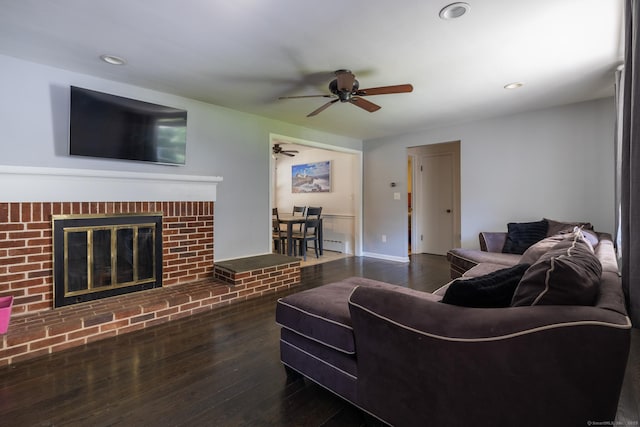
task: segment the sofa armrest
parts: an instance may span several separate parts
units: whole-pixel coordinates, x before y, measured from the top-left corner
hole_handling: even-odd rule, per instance
[[[614,420],[629,350],[630,324],[627,317],[615,312],[595,307],[522,307],[491,309],[464,308],[387,290],[358,287],[352,292],[349,302],[358,360],[358,405],[394,425],[421,425],[428,419],[430,424],[441,426],[476,425],[480,419],[483,425],[586,425],[588,420]]]
[[[491,252],[502,252],[502,250],[506,241],[507,233],[505,232],[479,232],[479,239],[480,247],[482,251]]]

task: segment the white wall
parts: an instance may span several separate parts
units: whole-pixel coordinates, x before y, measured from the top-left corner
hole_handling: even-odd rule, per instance
[[[276,162],[276,180],[277,186],[275,190],[276,206],[280,208],[285,212],[291,212],[293,206],[323,206],[323,213],[329,214],[354,215],[356,210],[354,204],[355,192],[359,190],[355,187],[356,179],[355,175],[359,170],[357,157],[352,154],[315,148],[309,149],[302,149],[295,157],[280,156]],[[292,165],[317,162],[331,161],[331,192],[319,193],[292,193],[292,184],[291,169]],[[286,145],[286,150],[296,146]]]
[[[504,230],[508,221],[537,220],[544,216],[561,220],[590,220],[599,231],[613,231],[613,144],[614,108],[612,98],[565,106],[366,142],[291,125],[172,95],[32,63],[0,55],[0,130],[0,165],[88,169],[213,176],[222,176],[225,180],[218,185],[215,218],[215,259],[219,260],[268,252],[271,246],[270,235],[269,191],[270,133],[364,151],[363,240],[365,252],[403,258],[407,255],[406,179],[406,147],[456,140],[461,140],[462,196],[462,245],[477,247],[477,233],[482,230]],[[69,84],[185,109],[189,112],[187,165],[182,167],[71,157],[67,155]],[[401,201],[393,200],[393,191],[403,192]],[[377,237],[382,234],[388,235],[386,244]],[[389,186],[391,181],[400,184],[395,189]],[[0,200],[6,200],[0,187]]]
[[[612,98],[598,100],[474,122],[407,135],[364,141],[363,245],[366,253],[381,254],[391,257],[406,257],[408,249],[406,204],[407,147],[461,140],[461,240],[464,247],[478,247],[477,235],[481,231],[506,231],[507,222],[539,220],[544,217],[559,220],[578,220],[591,221],[597,230],[612,233],[614,228],[614,168],[613,145],[615,112]],[[393,200],[393,191],[401,191],[404,197],[399,201]],[[381,243],[380,234],[387,234],[387,243]],[[394,189],[389,186],[392,180],[400,184]]]
[[[270,132],[361,151],[361,140],[319,132],[181,97],[24,61],[0,55],[0,130],[0,164],[15,166],[42,166],[62,168],[146,172],[151,173],[222,176],[224,180],[218,185],[215,209],[215,259],[220,260],[269,252],[271,247],[270,230],[269,194]],[[122,161],[71,157],[67,154],[69,85],[74,85],[150,102],[167,105],[188,110],[187,149],[186,165],[181,167]],[[0,200],[6,200],[0,187]]]

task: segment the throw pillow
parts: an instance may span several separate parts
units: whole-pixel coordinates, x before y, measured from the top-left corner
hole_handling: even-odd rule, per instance
[[[532,265],[540,259],[540,257],[546,253],[559,243],[565,240],[572,239],[574,236],[568,233],[560,233],[553,236],[547,237],[532,245],[525,251],[520,259],[520,263],[526,263]]]
[[[594,233],[589,231],[583,230],[575,226],[572,232],[562,232],[553,236],[547,237],[529,247],[523,254],[520,259],[520,263],[533,264],[543,255],[559,243],[563,241],[577,238],[586,243],[588,248],[593,252],[593,244],[591,238],[588,237],[587,233]]]
[[[518,283],[529,266],[525,264],[519,264],[509,268],[501,269],[485,275],[467,279],[456,279],[449,285],[442,299],[443,303],[468,307],[486,308],[505,307],[509,306]]]
[[[585,240],[586,241],[591,244],[592,248],[598,245],[599,241],[599,238],[596,232],[592,230],[581,228],[580,230]]]
[[[556,221],[551,219],[545,218],[548,224],[547,236],[552,236],[557,234],[563,231],[567,231],[571,232],[575,227],[579,227],[588,230],[593,230],[592,224],[588,222],[566,222]]]
[[[599,287],[602,271],[602,266],[599,260],[579,236],[575,235],[573,239],[566,240],[557,244],[528,269],[523,276],[515,291],[511,306],[552,305],[594,305],[599,292]]]
[[[507,235],[502,251],[503,253],[522,254],[532,245],[546,237],[547,237],[548,221],[543,219],[542,221],[519,223],[507,223],[508,228]]]

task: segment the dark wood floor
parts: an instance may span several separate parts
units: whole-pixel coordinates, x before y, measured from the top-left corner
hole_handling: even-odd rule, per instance
[[[275,323],[275,295],[166,324],[6,367],[0,369],[0,425],[9,426],[284,426],[356,426],[375,422],[331,393],[308,381],[300,380],[288,383],[279,358],[279,329]],[[296,291],[353,276],[362,276],[424,290],[433,290],[448,281],[448,266],[442,256],[414,255],[409,264],[358,257],[353,257],[302,268],[302,284]]]
[[[327,427],[375,425],[379,423],[310,381],[300,380],[289,382],[279,361],[279,329],[275,324],[275,295],[166,324],[6,367],[0,369],[0,426],[323,426]],[[296,291],[353,276],[363,276],[430,292],[448,281],[448,265],[443,257],[428,255],[412,255],[410,264],[356,257],[305,267],[302,271],[302,284]],[[637,410],[637,398],[628,394],[629,408]],[[625,387],[634,390],[637,373],[627,382]],[[626,411],[626,419],[633,420],[638,412]]]

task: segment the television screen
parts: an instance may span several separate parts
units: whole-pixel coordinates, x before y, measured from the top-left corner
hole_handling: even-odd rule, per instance
[[[154,162],[158,163],[184,165],[186,154],[186,137],[187,111],[99,92],[77,87],[71,86],[69,149],[71,155]]]

